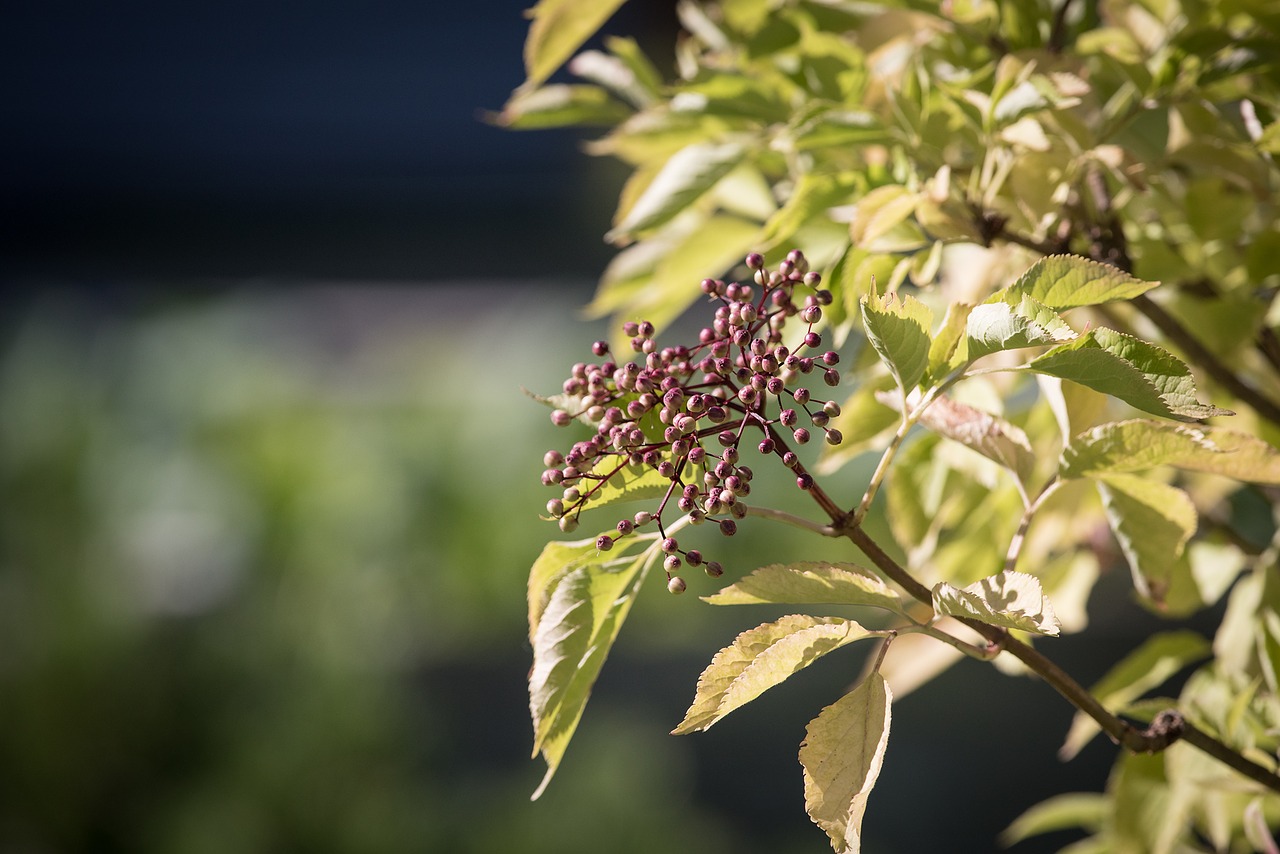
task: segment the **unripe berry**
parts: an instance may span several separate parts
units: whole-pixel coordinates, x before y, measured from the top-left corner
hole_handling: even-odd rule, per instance
[[[653,517],[651,513],[647,511],[638,511],[633,518],[635,527],[639,528],[645,526],[653,521]]]
[[[563,516],[565,509],[565,503],[560,499],[553,499],[547,502],[546,507],[548,515],[557,518]]]
[[[596,546],[599,551],[609,551],[613,545],[613,539],[607,535],[601,535],[596,542]]]
[[[594,355],[598,357],[603,356],[609,352],[609,346],[606,341],[600,340],[593,343],[591,349]]]
[[[824,373],[823,377],[826,384],[831,387],[839,386],[840,376],[839,371],[833,368],[828,368]]]
[[[722,446],[728,447],[733,445],[736,440],[736,435],[733,431],[725,430],[718,435],[718,440]]]
[[[746,266],[753,270],[761,270],[764,266],[764,258],[759,252],[752,252],[746,256],[745,261]]]
[[[832,417],[838,417],[841,412],[841,407],[834,401],[827,401],[823,406],[823,411],[828,415]]]
[[[633,532],[634,528],[634,524],[631,520],[623,519],[618,522],[616,526],[620,536],[625,536]]]
[[[572,423],[573,418],[569,413],[563,410],[557,409],[552,412],[550,417],[553,424],[559,427],[565,427]]]
[[[821,346],[822,342],[821,336],[815,332],[808,332],[804,338],[804,342],[807,347],[814,348]]]
[[[726,519],[720,521],[719,525],[722,534],[726,536],[733,536],[737,530],[737,524],[732,520]]]
[[[736,447],[728,447],[721,453],[721,459],[726,463],[731,465],[736,463],[739,458],[739,453]]]
[[[766,438],[758,444],[758,451],[762,454],[768,455],[774,452],[776,446],[772,439]]]
[[[567,516],[562,516],[559,521],[559,526],[562,532],[569,533],[577,529],[579,523],[577,517]]]
[[[714,578],[720,577],[724,571],[722,565],[715,561],[709,561],[705,566],[705,571],[708,576]]]
[[[793,427],[795,426],[798,420],[798,413],[793,409],[783,409],[779,415],[779,419],[784,426]]]
[[[565,461],[563,455],[557,450],[548,450],[544,456],[544,466],[549,468],[563,465]]]
[[[794,452],[788,451],[783,455],[783,464],[789,468],[793,468],[800,462],[798,457]]]
[[[799,488],[806,491],[812,489],[814,485],[814,480],[810,474],[806,473],[803,473],[799,475],[798,474],[796,482]]]
[[[676,571],[683,565],[681,559],[678,555],[670,554],[664,560],[664,570],[668,573]]]
[[[661,546],[662,551],[669,554],[678,551],[678,543],[676,539],[669,536],[662,541]]]
[[[819,306],[816,305],[803,308],[800,315],[803,321],[811,324],[819,322],[822,316],[822,311]]]
[[[826,431],[826,441],[831,445],[837,445],[841,443],[843,439],[842,432],[835,428]]]
[[[687,588],[687,586],[684,580],[678,576],[673,576],[668,580],[667,588],[670,593],[678,595],[684,593]]]
[[[794,399],[797,404],[803,405],[809,402],[811,396],[809,390],[805,388],[797,388],[793,394]]]
[[[793,433],[794,440],[800,445],[807,444],[810,440],[810,434],[808,430],[804,428],[797,428]]]
[[[685,556],[687,563],[691,566],[699,566],[703,561],[703,557],[700,551],[696,550],[689,550]]]

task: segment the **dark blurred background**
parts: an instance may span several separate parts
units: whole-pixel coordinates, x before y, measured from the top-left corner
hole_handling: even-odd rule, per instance
[[[543,770],[528,758],[524,579],[551,529],[537,519],[541,452],[563,441],[520,388],[551,392],[600,330],[577,317],[610,253],[602,240],[624,174],[617,165],[582,155],[577,132],[504,132],[482,121],[521,80],[521,2],[228,3],[10,4],[0,27],[0,71],[5,82],[0,140],[0,509],[0,852],[324,852],[827,851],[825,839],[806,819],[796,751],[807,720],[850,685],[865,649],[832,656],[701,737],[671,739],[703,664],[736,633],[777,613],[711,608],[653,590],[633,612],[556,781],[537,805],[527,801]],[[1071,713],[1046,687],[965,664],[896,706],[888,758],[865,823],[867,852],[993,851],[995,834],[1026,807],[1054,791],[1101,788],[1112,751],[1099,743],[1066,767],[1053,758]],[[608,29],[637,36],[666,68],[676,27],[671,3],[631,3]],[[724,558],[742,570],[789,554],[792,535],[757,524]],[[1107,627],[1091,640],[1056,641],[1065,661],[1088,683],[1116,657]],[[1122,578],[1099,594],[1124,602]]]

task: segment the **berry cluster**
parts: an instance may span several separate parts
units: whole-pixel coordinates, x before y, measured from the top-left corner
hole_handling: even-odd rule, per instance
[[[827,387],[839,385],[838,354],[822,350],[822,336],[816,329],[832,297],[800,251],[793,249],[774,271],[766,270],[762,256],[754,252],[745,258],[756,286],[703,279],[701,289],[716,306],[712,325],[701,330],[697,344],[658,348],[652,323],[634,321],[623,326],[639,359],[620,364],[610,359],[607,342],[594,342],[592,352],[602,363],[575,365],[550,420],[562,427],[579,420],[595,426],[595,435],[575,443],[565,454],[553,449],[544,456],[543,484],[563,490],[561,496],[548,501],[547,510],[565,532],[575,530],[581,510],[611,482],[622,484],[651,470],[670,483],[657,507],[617,522],[616,532],[598,537],[597,548],[607,552],[619,538],[656,523],[670,592],[683,592],[686,583],[677,573],[683,565],[700,566],[713,578],[722,574],[723,567],[668,535],[663,517],[672,503],[695,524],[714,521],[723,535],[732,536],[747,510],[742,500],[750,494],[753,470],[741,461],[740,447],[747,441],[759,454],[778,457],[795,472],[798,488],[811,489],[814,482],[788,444],[808,444],[814,436],[801,417],[834,445],[843,441],[840,432],[828,424],[841,411],[834,401],[817,399],[802,383],[808,375],[819,374]],[[783,344],[783,326],[796,316],[807,327],[792,349]]]

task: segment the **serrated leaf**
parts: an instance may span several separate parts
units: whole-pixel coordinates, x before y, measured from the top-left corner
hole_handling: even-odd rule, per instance
[[[967,317],[966,330],[968,356],[971,360],[996,352],[1037,346],[1054,345],[1075,339],[1076,333],[1052,310],[1025,294],[1010,295],[1011,302],[989,302],[974,307]]]
[[[525,86],[531,88],[540,84],[548,78],[588,39],[609,19],[625,0],[540,0],[529,13],[533,20],[523,49],[527,80]]]
[[[854,621],[833,617],[824,618],[805,615],[791,615],[744,632],[717,654],[699,678],[694,699],[683,720],[671,733],[677,735],[706,730],[734,710],[744,705],[826,654],[852,642],[879,634],[865,629]]]
[[[1130,299],[1158,286],[1158,282],[1142,281],[1114,267],[1076,256],[1056,255],[1040,259],[1000,296],[1001,301],[1010,301],[1008,295],[1026,295],[1049,308],[1060,311],[1070,308]]]
[[[873,573],[855,564],[820,561],[770,565],[760,568],[735,583],[704,599],[708,603],[718,605],[774,604],[814,604],[869,605],[901,613],[901,604],[898,594]]]
[[[895,293],[885,297],[870,292],[860,303],[865,330],[870,341],[905,393],[914,388],[923,375],[928,364],[932,312],[927,306],[909,295],[898,297]]]
[[[1107,709],[1114,712],[1161,684],[1187,665],[1208,655],[1211,651],[1208,641],[1190,630],[1155,634],[1115,665],[1090,689],[1090,693]],[[1064,761],[1074,757],[1100,730],[1096,722],[1083,712],[1077,711],[1059,755]]]
[[[1106,473],[1141,471],[1163,465],[1225,476],[1246,482],[1280,484],[1280,451],[1260,439],[1245,433],[1220,428],[1136,419],[1102,424],[1078,436],[1064,449],[1060,463],[1060,476],[1065,477],[1096,477]]]
[[[825,708],[808,726],[798,755],[803,768],[806,808],[811,819],[827,833],[836,852],[856,854],[861,850],[861,827],[869,795],[879,775],[885,754],[890,727],[892,694],[881,674],[873,672],[855,688],[834,704]]]
[[[964,362],[968,357],[966,341],[966,331],[969,315],[975,307],[971,304],[962,302],[949,303],[942,323],[932,340],[928,358],[927,378],[930,384],[939,382],[952,370]]]
[[[1035,464],[1035,456],[1025,432],[1020,428],[1003,419],[963,403],[955,401],[944,395],[937,398],[921,414],[920,423],[934,432],[964,445],[1009,470],[1024,484],[1030,476]]]
[[[1197,528],[1198,516],[1194,503],[1184,491],[1168,484],[1134,475],[1115,473],[1098,478],[1098,486],[1111,527],[1129,564],[1138,594],[1158,607],[1165,601],[1175,569],[1184,556],[1185,545]]]
[[[542,755],[549,769],[532,798],[539,797],[551,780],[580,719],[594,683],[643,580],[650,556],[620,561],[611,553],[587,554],[583,542],[567,544],[550,543],[533,567],[530,579],[530,636],[533,647],[533,666],[529,675],[530,708],[534,731],[533,756]]]
[[[1103,826],[1110,811],[1110,800],[1104,793],[1066,793],[1054,796],[1031,807],[1011,823],[1000,835],[1000,841],[1005,846],[1010,846],[1033,836],[1067,829],[1082,828],[1091,831],[1098,831]]]
[[[607,241],[616,242],[628,240],[639,232],[659,226],[673,218],[735,168],[746,156],[746,147],[737,143],[695,143],[680,150],[670,157],[627,210],[621,222],[605,236]]]
[[[949,616],[970,618],[987,624],[1053,636],[1059,635],[1060,627],[1052,608],[1036,577],[1016,571],[1003,571],[961,589],[945,582],[938,583],[933,590],[933,604],[936,612]]]
[[[1027,366],[1031,370],[1072,381],[1117,398],[1145,412],[1186,421],[1233,414],[1228,410],[1201,403],[1197,400],[1195,384],[1189,368],[1169,352],[1144,341],[1103,327],[1086,333],[1072,342],[1053,349],[1032,360]]]

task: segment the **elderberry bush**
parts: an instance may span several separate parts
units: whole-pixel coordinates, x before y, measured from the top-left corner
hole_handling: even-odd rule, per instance
[[[655,507],[618,520],[615,530],[596,539],[596,549],[609,552],[618,540],[652,526],[658,530],[669,591],[682,593],[687,585],[679,573],[683,566],[700,567],[711,577],[721,576],[724,567],[668,534],[669,523],[678,513],[694,525],[713,523],[724,536],[733,536],[745,515],[754,472],[746,460],[749,456],[776,457],[794,472],[798,488],[811,489],[814,482],[792,447],[809,443],[820,434],[832,446],[843,441],[840,431],[828,425],[841,408],[816,390],[840,385],[839,354],[826,349],[818,328],[831,296],[800,250],[792,250],[775,270],[767,270],[762,255],[753,252],[744,259],[753,283],[703,279],[700,288],[714,308],[713,318],[693,343],[659,347],[652,322],[629,322],[623,327],[635,355],[628,362],[612,359],[607,341],[594,342],[591,352],[600,362],[574,364],[562,394],[552,399],[551,422],[565,429],[579,422],[595,428],[591,437],[574,442],[567,451],[551,450],[545,454],[542,482],[560,494],[547,502],[547,512],[566,533],[577,529],[581,513],[611,488],[626,491],[628,484],[648,475],[667,483]]]

